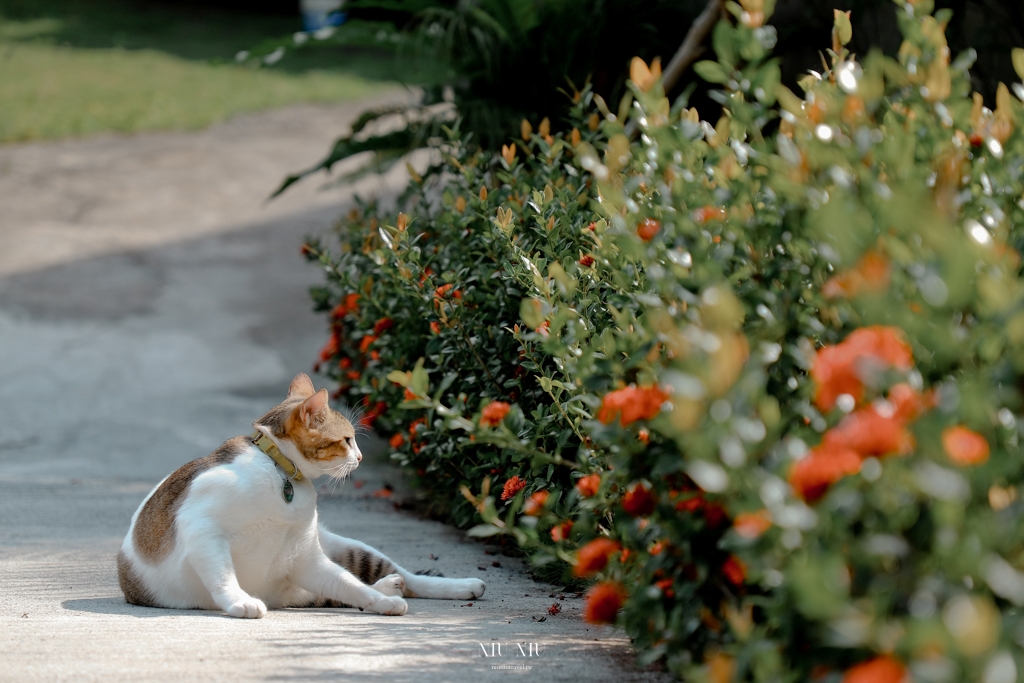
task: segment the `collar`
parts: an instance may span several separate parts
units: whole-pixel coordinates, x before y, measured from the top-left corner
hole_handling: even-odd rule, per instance
[[[251,436],[252,443],[277,463],[285,473],[288,478],[297,481],[303,480],[303,475],[299,469],[292,461],[282,454],[280,450],[272,440],[257,429]]]

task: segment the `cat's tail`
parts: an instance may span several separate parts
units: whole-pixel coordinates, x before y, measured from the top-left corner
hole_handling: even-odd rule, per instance
[[[371,586],[389,575],[398,574],[404,581],[403,597],[418,598],[464,600],[477,599],[487,590],[484,582],[476,578],[456,579],[409,572],[372,547],[358,541],[339,536],[319,526],[320,544],[324,552],[332,561],[346,569],[366,584]]]

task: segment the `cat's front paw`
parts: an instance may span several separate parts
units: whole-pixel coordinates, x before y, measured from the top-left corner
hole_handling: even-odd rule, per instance
[[[406,584],[402,576],[398,574],[391,574],[377,581],[371,588],[387,596],[396,596],[400,597],[404,596]]]
[[[237,600],[228,606],[225,611],[229,616],[240,618],[261,618],[265,616],[267,612],[266,604],[261,600],[250,596],[246,596]]]
[[[369,610],[383,615],[398,616],[404,615],[407,611],[407,604],[405,600],[400,597],[392,596],[386,596],[379,599],[370,606]]]

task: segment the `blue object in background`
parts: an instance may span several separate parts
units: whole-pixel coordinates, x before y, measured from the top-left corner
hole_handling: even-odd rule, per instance
[[[304,31],[313,32],[324,28],[340,26],[345,20],[347,13],[341,11],[344,0],[300,0],[300,10],[302,15]]]

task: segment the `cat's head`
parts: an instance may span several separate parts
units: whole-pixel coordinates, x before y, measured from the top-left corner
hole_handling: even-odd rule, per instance
[[[362,457],[356,442],[354,427],[347,418],[330,408],[326,388],[316,392],[309,377],[301,372],[290,384],[286,399],[254,423],[255,428],[273,439],[283,454],[294,462],[304,474],[311,479],[324,474],[343,478],[356,468]]]

